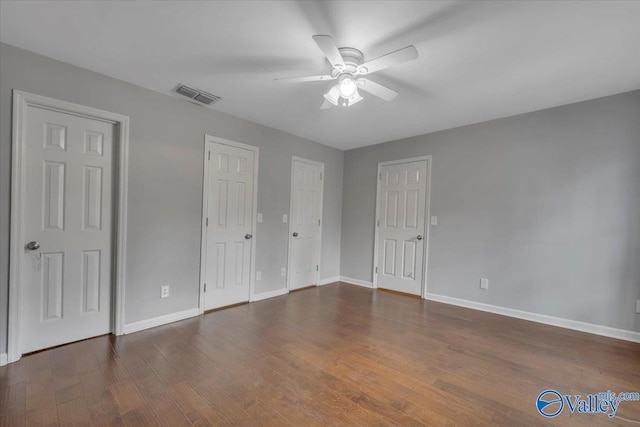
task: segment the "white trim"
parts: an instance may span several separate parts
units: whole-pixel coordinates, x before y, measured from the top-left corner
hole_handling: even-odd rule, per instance
[[[7,353],[1,353],[0,356],[0,366],[3,366],[7,364],[8,362],[8,357]]]
[[[208,211],[208,185],[209,165],[208,158],[210,149],[209,148],[207,134],[204,138],[203,174],[202,212],[201,221],[201,240],[200,263],[199,297],[199,302],[198,306],[201,313],[204,313],[205,296],[204,285],[206,278],[206,248],[207,226],[206,222]]]
[[[340,276],[340,281],[346,283],[359,286],[370,288],[374,288],[373,283],[369,281],[366,281],[358,279],[351,278],[343,276]]]
[[[530,321],[564,328],[608,337],[640,343],[640,332],[631,331],[557,317],[530,312],[498,306],[452,297],[430,293],[426,293],[425,298],[429,300],[472,309]]]
[[[376,178],[376,200],[374,230],[374,249],[372,273],[372,287],[377,289],[378,285],[377,281],[378,275],[376,272],[378,257],[379,226],[378,225],[379,218],[380,194],[380,175],[384,166],[422,161],[426,161],[427,165],[427,180],[425,192],[425,229],[424,233],[425,237],[425,243],[423,257],[423,270],[421,288],[421,295],[424,299],[427,292],[428,257],[430,236],[431,235],[430,226],[430,210],[431,184],[432,156],[428,155],[382,162],[378,163]]]
[[[254,296],[255,288],[256,244],[257,218],[258,184],[259,160],[259,147],[241,143],[210,135],[205,134],[204,141],[204,162],[202,207],[201,230],[200,282],[200,295],[198,308],[202,314],[205,310],[204,284],[206,279],[206,250],[207,242],[206,223],[208,203],[209,184],[208,186],[210,167],[209,169],[208,153],[211,149],[209,144],[217,143],[247,150],[254,152],[254,181],[252,223],[251,230],[252,237],[250,271],[250,282],[249,293],[247,301],[252,301]]]
[[[124,325],[124,334],[128,334],[159,326],[194,317],[199,316],[201,313],[198,307],[190,309],[161,316]]]
[[[429,252],[431,231],[430,228],[431,220],[430,222],[431,204],[430,200],[431,196],[432,172],[432,156],[427,156],[427,185],[425,199],[426,206],[425,215],[425,226],[426,234],[425,238],[424,257],[423,274],[422,299],[426,295],[428,283],[428,268]]]
[[[252,297],[251,302],[254,302],[263,300],[288,294],[289,290],[286,288],[281,288],[283,289],[279,289],[272,291],[263,292],[258,294],[254,294]]]
[[[339,276],[334,276],[336,277],[331,277],[319,280],[317,284],[317,286],[321,286],[341,281]]]
[[[114,190],[114,278],[114,285],[112,306],[113,316],[112,333],[119,335],[123,333],[125,306],[124,295],[125,289],[127,221],[128,157],[129,133],[129,117],[34,94],[13,89],[13,96],[11,196],[10,262],[9,291],[8,342],[7,351],[8,362],[15,362],[21,358],[21,317],[22,313],[21,268],[24,252],[22,246],[24,239],[23,209],[25,193],[23,186],[25,169],[23,163],[25,159],[25,145],[23,140],[26,134],[27,106],[33,106],[92,119],[105,121],[113,124],[117,127],[116,156],[114,160],[114,174],[117,180]]]
[[[324,194],[325,167],[324,163],[303,158],[296,156],[292,156],[291,165],[290,194],[290,200],[288,228],[287,270],[286,283],[286,288],[291,291],[291,283],[292,253],[291,249],[293,237],[292,218],[294,190],[294,164],[296,161],[309,164],[320,166],[321,170],[321,183],[320,200],[318,208],[320,211],[320,221],[317,248],[317,269],[315,277],[316,285],[317,287],[320,283],[321,257],[321,247],[322,232],[324,223],[323,212],[323,192]]]

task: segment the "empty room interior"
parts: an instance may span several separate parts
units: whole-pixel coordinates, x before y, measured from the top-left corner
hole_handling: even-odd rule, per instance
[[[76,425],[471,426],[630,426],[640,424],[640,1],[61,1],[1,1],[0,6],[0,426]]]

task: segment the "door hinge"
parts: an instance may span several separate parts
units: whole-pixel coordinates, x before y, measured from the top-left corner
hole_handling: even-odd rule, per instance
[[[316,271],[319,271],[319,267],[318,264],[316,267]]]
[[[207,285],[205,282],[204,284],[204,291],[205,293],[207,289]]]
[[[208,227],[208,218],[206,218],[206,227]]]
[[[323,173],[320,173],[320,180],[324,179],[323,178]]]
[[[382,174],[380,171],[379,176],[379,180],[382,180]]]
[[[378,218],[377,222],[377,226],[380,227],[380,221]]]
[[[322,224],[321,223],[321,221],[319,218],[318,220],[318,225]]]
[[[211,151],[209,151],[208,154],[208,160],[210,160],[211,155]]]
[[[378,267],[375,267],[375,272],[377,275],[378,271]]]

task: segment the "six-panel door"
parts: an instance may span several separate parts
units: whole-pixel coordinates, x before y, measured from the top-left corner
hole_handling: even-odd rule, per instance
[[[238,303],[248,301],[251,278],[251,260],[254,188],[254,151],[220,143],[210,143],[211,151],[209,170],[208,218],[206,254],[206,278],[205,309],[211,309]]]
[[[317,284],[319,260],[319,248],[322,192],[323,188],[322,181],[322,165],[294,159],[292,171],[291,211],[290,216],[291,225],[290,248],[290,290]]]
[[[25,155],[25,215],[24,219],[25,253],[22,266],[23,288],[23,353],[108,333],[111,329],[112,269],[112,173],[114,124],[31,106],[27,109]],[[35,251],[25,248],[30,240],[40,245]]]
[[[425,242],[425,203],[427,184],[427,160],[417,161],[383,166],[379,183],[379,230],[377,264],[377,282],[379,287],[417,295],[421,295],[423,268],[423,258]]]

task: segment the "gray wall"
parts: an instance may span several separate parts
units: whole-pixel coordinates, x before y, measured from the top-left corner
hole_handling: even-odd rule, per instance
[[[372,270],[377,162],[426,155],[433,155],[431,215],[438,215],[438,226],[431,227],[427,291],[432,293],[623,329],[640,331],[640,314],[635,314],[635,303],[640,297],[640,90],[623,94],[348,151],[345,155],[341,275],[371,282]],[[490,290],[479,290],[479,277],[490,278]]]
[[[280,276],[280,269],[287,262],[288,225],[281,222],[282,214],[289,211],[291,155],[325,162],[324,216],[321,278],[339,276],[343,159],[342,151],[237,118],[166,95],[158,93],[4,44],[0,44],[0,353],[6,352],[11,154],[11,89],[17,89],[126,115],[131,118],[129,162],[129,196],[126,289],[126,323],[133,322],[196,307],[198,303],[200,234],[204,135],[210,134],[260,147],[258,211],[263,213],[264,222],[258,225],[256,268],[262,271],[262,280],[256,283],[256,292],[264,292],[286,287],[285,278]],[[159,285],[171,284],[171,298],[159,299]]]

